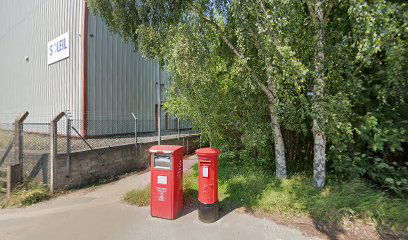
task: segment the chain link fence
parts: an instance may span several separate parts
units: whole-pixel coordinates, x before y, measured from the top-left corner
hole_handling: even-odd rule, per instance
[[[101,161],[104,161],[103,157],[110,148],[115,147],[129,145],[135,145],[138,150],[138,144],[149,142],[157,142],[160,136],[161,140],[182,138],[194,135],[200,134],[200,130],[193,130],[191,127],[191,122],[166,116],[161,122],[160,127],[160,131],[158,131],[158,120],[137,119],[132,113],[130,119],[113,119],[106,117],[99,117],[91,120],[73,119],[69,112],[58,114],[57,120],[53,121],[30,121],[33,119],[46,119],[33,116],[29,117],[18,124],[18,129],[10,116],[6,122],[0,117],[0,187],[2,184],[2,170],[7,166],[22,163],[23,174],[25,179],[30,180],[34,180],[47,184],[49,183],[50,163],[50,157],[54,158],[56,157],[66,159],[66,172],[70,173],[71,153],[92,150],[97,154]],[[18,156],[14,149],[18,149]]]
[[[122,120],[109,119],[106,117],[100,117],[85,121],[82,119],[72,119],[67,111],[66,116],[60,119],[57,124],[57,150],[58,154],[69,153],[73,151],[89,150],[90,146],[93,148],[101,148],[112,147],[131,144],[158,141],[158,120],[135,119],[137,118]],[[24,151],[43,153],[48,153],[50,150],[50,122],[35,122],[27,121],[23,123],[23,137],[24,141],[23,146]],[[200,130],[194,130],[190,121],[180,120],[174,117],[167,117],[161,121],[160,138],[164,140],[171,138],[176,138],[200,134]],[[0,117],[0,157],[7,151],[9,146],[13,144],[14,128],[14,122],[2,122]],[[5,158],[4,162],[10,162],[13,157],[13,151],[10,150]]]
[[[15,162],[15,158],[14,137],[15,127],[14,123],[3,118],[5,116],[0,116],[0,201],[6,197],[7,191],[7,167]]]
[[[0,122],[0,169],[2,169],[2,167],[6,166],[12,163],[14,159],[13,143],[14,137],[14,124],[12,123],[4,123]]]
[[[4,123],[0,122],[0,201],[6,196],[7,190],[7,173],[6,166],[10,165],[14,160],[14,147],[13,149],[14,143],[14,124],[12,123]]]
[[[49,152],[50,139],[49,132],[49,123],[39,123],[30,122],[26,123],[23,123],[23,140],[24,138],[23,146],[24,152],[31,151],[43,152],[45,153]]]
[[[96,149],[110,147],[140,143],[158,141],[157,120],[141,120],[137,119],[127,120],[100,119],[98,120],[87,121],[86,127],[84,121],[80,119],[72,119],[71,146],[72,151],[88,150],[92,148]],[[200,134],[200,131],[192,129],[190,121],[180,121],[179,125],[177,119],[171,119],[174,123],[170,124],[169,122],[162,124],[160,134],[162,140],[173,138],[176,138]]]

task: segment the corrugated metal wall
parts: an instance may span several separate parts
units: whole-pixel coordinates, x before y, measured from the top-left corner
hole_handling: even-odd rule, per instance
[[[81,42],[83,6],[83,0],[0,0],[0,122],[12,122],[18,114],[24,111],[29,111],[30,115],[26,122],[49,122],[55,114],[61,111],[70,110],[74,119],[74,123],[80,130],[83,119],[82,112],[82,47]],[[145,59],[139,54],[135,52],[132,44],[123,42],[118,35],[111,34],[101,19],[90,14],[89,18],[88,41],[88,135],[104,135],[128,133],[134,132],[134,123],[131,113],[135,113],[139,120],[138,132],[150,132],[156,130],[155,107],[157,100],[156,82],[160,81],[167,86],[169,75],[160,69],[157,62]],[[65,32],[69,32],[70,57],[51,65],[47,65],[47,43]],[[169,115],[167,122],[168,129],[175,128],[174,119]],[[161,128],[166,129],[166,114],[162,112]]]
[[[157,92],[156,83],[159,81],[166,85],[168,81],[168,74],[160,69],[159,64],[155,61],[144,59],[141,55],[134,51],[134,46],[130,43],[126,43],[116,34],[111,33],[101,18],[94,16],[91,13],[89,17],[88,40],[88,135],[103,135],[120,134],[134,132],[134,122],[131,113],[133,112],[139,120],[138,132],[150,132],[156,130],[155,107],[157,103]],[[162,112],[161,129],[165,129],[166,125],[165,116]],[[169,116],[168,127],[174,129],[174,121]]]
[[[81,111],[82,92],[81,75],[81,30],[82,0],[0,0],[0,111],[0,117],[3,116],[1,121],[12,121],[18,112],[29,111],[30,115],[27,121],[32,122],[48,122],[58,112],[70,109],[74,118],[79,118]],[[70,54],[69,58],[47,66],[47,42],[66,32],[69,32]],[[28,61],[24,60],[28,56]]]

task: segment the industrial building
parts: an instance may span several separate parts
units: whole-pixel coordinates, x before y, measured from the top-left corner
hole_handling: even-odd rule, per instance
[[[0,8],[0,116],[11,122],[17,114],[26,111],[30,111],[29,122],[48,122],[60,111],[69,111],[75,123],[84,136],[114,135],[134,132],[134,124],[131,112],[138,116],[138,132],[157,131],[158,85],[163,91],[169,83],[169,74],[162,70],[157,62],[145,59],[135,51],[132,43],[126,43],[116,34],[112,34],[101,18],[90,13],[84,0],[1,0]],[[162,111],[161,129],[170,129],[174,127],[175,121]]]

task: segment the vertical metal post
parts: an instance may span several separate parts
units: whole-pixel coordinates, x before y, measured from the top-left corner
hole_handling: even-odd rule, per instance
[[[177,116],[177,125],[178,135],[178,139],[180,139],[180,120]]]
[[[133,118],[134,118],[134,122],[135,134],[134,132],[135,136],[135,141],[136,155],[138,155],[138,138],[137,140],[138,133],[138,126],[137,122],[138,120],[134,113],[133,112],[131,113]]]
[[[200,137],[199,142],[200,140],[199,146],[201,149],[202,145],[202,129],[200,129]]]
[[[56,147],[57,143],[56,138],[57,133],[56,132],[56,122],[54,121],[52,121],[50,125],[50,173],[49,186],[51,194],[54,193],[55,177],[55,161],[57,153]]]
[[[66,154],[67,154],[66,159],[67,163],[66,161],[67,174],[70,175],[71,173],[71,136],[72,120],[68,114],[67,117],[67,122],[66,137],[67,145]]]
[[[158,105],[157,109],[158,113],[157,112],[158,118],[158,145],[161,145],[161,85],[160,78],[157,85],[157,99]]]
[[[135,141],[136,147],[138,143],[138,138],[137,140],[138,134],[138,120],[139,119],[135,118]]]
[[[135,138],[136,152],[137,156],[139,154],[138,147],[138,120],[136,117],[135,122]]]

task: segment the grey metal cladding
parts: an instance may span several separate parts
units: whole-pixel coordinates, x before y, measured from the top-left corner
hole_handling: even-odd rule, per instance
[[[127,133],[134,132],[134,123],[131,115],[132,111],[139,119],[138,132],[148,132],[155,131],[156,127],[155,119],[156,89],[156,84],[159,80],[163,83],[167,83],[168,74],[161,70],[159,64],[155,61],[143,58],[139,53],[135,52],[133,45],[129,42],[125,42],[116,34],[111,33],[106,25],[100,17],[89,14],[88,31],[88,107],[87,111],[88,117],[88,135],[105,135]]]
[[[82,65],[82,30],[83,0],[0,0],[0,9],[0,121],[10,122],[20,113],[24,111],[31,112],[27,122],[49,122],[54,115],[61,111],[70,110],[78,129],[81,129],[83,108]],[[88,107],[88,135],[99,135],[128,133],[133,132],[134,123],[130,113],[134,112],[139,120],[138,132],[148,132],[156,130],[155,110],[156,98],[156,82],[160,81],[167,85],[169,74],[161,70],[157,62],[145,59],[139,54],[135,52],[131,43],[125,43],[118,35],[110,33],[107,27],[100,18],[90,14],[88,25],[88,79],[87,83]],[[50,65],[47,64],[47,43],[65,32],[69,32],[70,57]],[[168,124],[169,129],[175,127],[173,119],[169,117]],[[163,113],[162,129],[166,127]]]
[[[31,114],[26,121],[33,122],[47,122],[58,112],[71,109],[74,118],[80,117],[82,103],[81,66],[81,30],[82,0],[1,0],[0,7],[0,91],[0,115],[5,116],[4,121],[9,121],[15,118],[15,114],[28,110]],[[47,66],[47,42],[66,32],[69,32],[70,54],[69,58]]]

